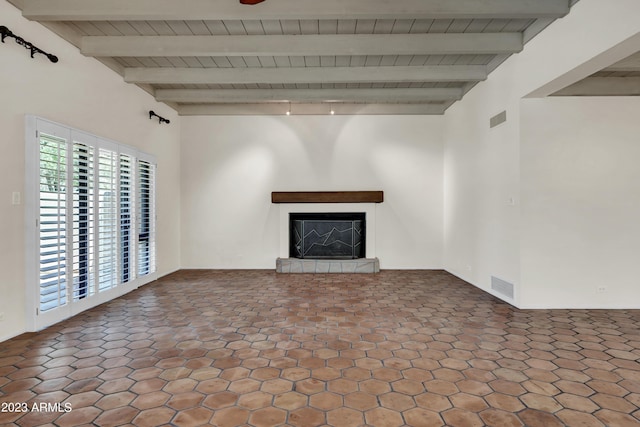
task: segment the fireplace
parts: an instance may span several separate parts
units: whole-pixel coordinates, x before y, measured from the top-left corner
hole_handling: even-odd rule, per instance
[[[366,257],[366,214],[362,212],[336,212],[308,213],[289,213],[289,254],[290,258],[309,259],[357,259]]]
[[[279,205],[279,254],[276,260],[276,273],[376,273],[381,270],[376,250],[376,216],[377,206],[383,202],[383,191],[295,191],[293,192],[272,192],[272,203]]]

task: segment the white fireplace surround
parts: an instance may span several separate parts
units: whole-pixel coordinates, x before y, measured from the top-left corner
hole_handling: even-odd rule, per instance
[[[289,213],[333,213],[364,212],[366,216],[366,225],[365,229],[366,243],[366,258],[376,258],[376,203],[280,203],[279,232],[280,237],[279,254],[279,258],[289,258]]]

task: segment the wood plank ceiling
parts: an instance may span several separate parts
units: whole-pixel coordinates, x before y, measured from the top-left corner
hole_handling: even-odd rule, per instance
[[[257,5],[242,5],[236,0],[8,0],[22,10],[24,18],[38,21],[78,47],[82,54],[96,58],[123,76],[125,81],[140,86],[184,115],[256,114],[441,114],[512,54],[521,51],[525,43],[556,19],[567,14],[575,0],[269,0]]]
[[[577,82],[553,94],[552,96],[640,96],[640,51]]]

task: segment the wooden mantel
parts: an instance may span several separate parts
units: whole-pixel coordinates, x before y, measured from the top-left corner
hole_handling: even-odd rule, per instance
[[[326,191],[300,192],[297,191],[293,192],[272,192],[272,203],[383,203],[383,191]]]

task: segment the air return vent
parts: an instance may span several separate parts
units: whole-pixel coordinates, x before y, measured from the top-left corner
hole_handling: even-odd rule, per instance
[[[498,278],[492,275],[491,280],[491,289],[504,296],[510,299],[514,299],[514,285],[504,280]]]
[[[490,128],[493,128],[505,122],[506,122],[507,118],[506,110],[505,110],[490,118]]]

